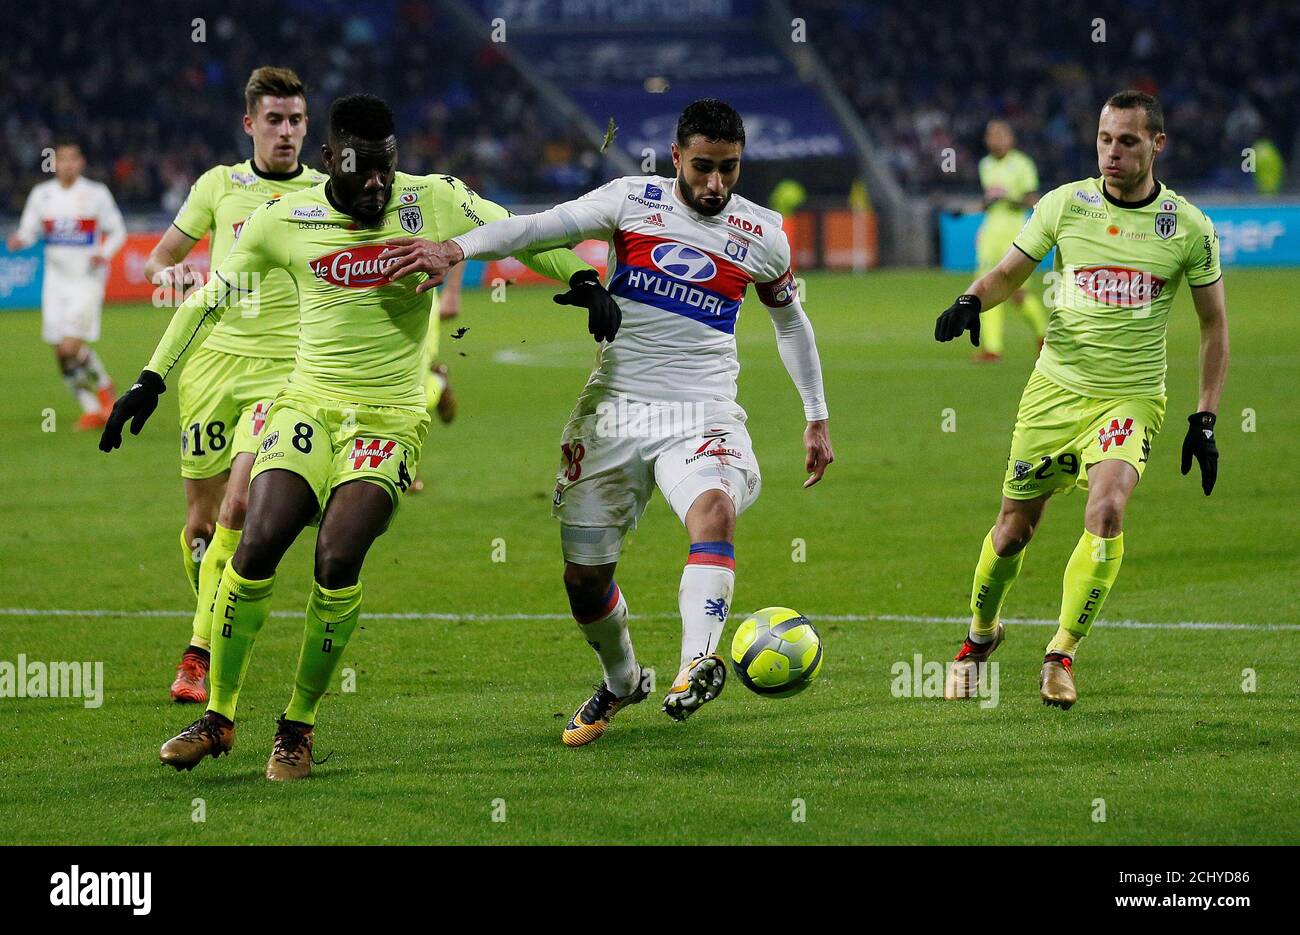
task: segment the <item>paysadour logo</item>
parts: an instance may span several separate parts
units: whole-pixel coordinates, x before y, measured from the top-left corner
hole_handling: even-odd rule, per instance
[[[148,915],[151,910],[152,873],[148,871],[138,872],[83,872],[75,863],[68,872],[57,872],[51,875],[50,904],[57,907],[101,907],[130,906],[134,915]]]

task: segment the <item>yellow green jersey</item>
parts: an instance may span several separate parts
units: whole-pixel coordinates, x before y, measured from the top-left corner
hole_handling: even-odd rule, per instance
[[[981,187],[986,191],[990,189],[1003,189],[1006,193],[987,207],[985,217],[988,222],[1012,221],[1017,226],[1022,222],[1026,208],[1023,202],[1025,196],[1038,190],[1039,181],[1036,167],[1032,159],[1019,150],[1011,149],[1000,159],[990,154],[980,160],[978,168]]]
[[[1101,177],[1069,183],[1045,194],[1015,240],[1015,247],[1037,262],[1056,246],[1055,275],[1049,282],[1049,304],[1054,306],[1036,369],[1059,385],[1086,397],[1160,396],[1165,394],[1167,319],[1174,297],[1184,277],[1193,288],[1211,285],[1221,277],[1217,232],[1207,217],[1194,205],[1157,181],[1152,195],[1138,202],[1120,202],[1106,193]]]
[[[198,241],[211,232],[210,252],[211,268],[216,269],[231,251],[249,214],[271,199],[324,183],[326,175],[301,165],[292,173],[263,173],[249,159],[237,164],[214,166],[197,179],[172,224],[185,235]],[[209,349],[247,357],[288,360],[294,357],[298,333],[298,307],[296,291],[288,274],[277,270],[270,272],[262,283],[256,308],[246,304],[229,311],[205,343]]]
[[[433,291],[417,295],[416,287],[428,277],[417,273],[392,283],[385,274],[394,261],[379,261],[388,239],[413,236],[440,242],[509,215],[506,209],[481,197],[452,176],[414,176],[398,172],[381,221],[364,228],[329,202],[326,184],[288,194],[262,205],[246,221],[234,248],[215,269],[211,281],[181,304],[147,367],[165,379],[187,350],[202,343],[235,298],[256,291],[244,301],[258,303],[260,279],[275,271],[285,271],[296,290],[299,313],[297,353],[288,386],[328,399],[370,406],[405,406],[425,410],[424,353]],[[591,267],[565,248],[519,254],[517,259],[542,276],[566,282],[576,271]]]

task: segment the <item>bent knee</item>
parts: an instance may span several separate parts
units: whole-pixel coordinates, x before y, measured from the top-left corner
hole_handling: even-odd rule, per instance
[[[1107,495],[1090,499],[1085,512],[1085,527],[1104,538],[1111,538],[1119,534],[1122,530],[1125,505],[1125,497]]]
[[[728,494],[718,490],[708,490],[697,498],[688,511],[688,524],[700,539],[707,540],[729,540],[734,534],[736,519],[735,505]]]
[[[223,499],[218,516],[218,522],[227,529],[241,529],[244,523],[248,505],[248,496],[246,491],[236,491],[232,489],[227,491],[227,496]]]

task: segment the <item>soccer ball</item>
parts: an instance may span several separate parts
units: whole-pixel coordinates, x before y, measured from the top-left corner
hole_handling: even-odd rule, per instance
[[[769,607],[756,612],[745,619],[734,634],[731,647],[731,659],[734,672],[747,687],[759,694],[774,697],[787,697],[803,691],[815,679],[821,668],[823,657],[821,638],[811,622],[795,610],[781,607]]]

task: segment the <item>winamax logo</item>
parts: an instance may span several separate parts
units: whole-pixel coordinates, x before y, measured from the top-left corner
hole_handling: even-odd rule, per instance
[[[389,284],[387,270],[391,269],[396,259],[380,261],[379,256],[387,248],[383,243],[346,248],[320,257],[309,262],[310,269],[317,278],[335,285],[347,288],[369,288]]]
[[[149,915],[151,908],[152,872],[84,872],[75,863],[68,872],[56,872],[51,877],[50,904],[57,907],[131,907],[133,915]]]

